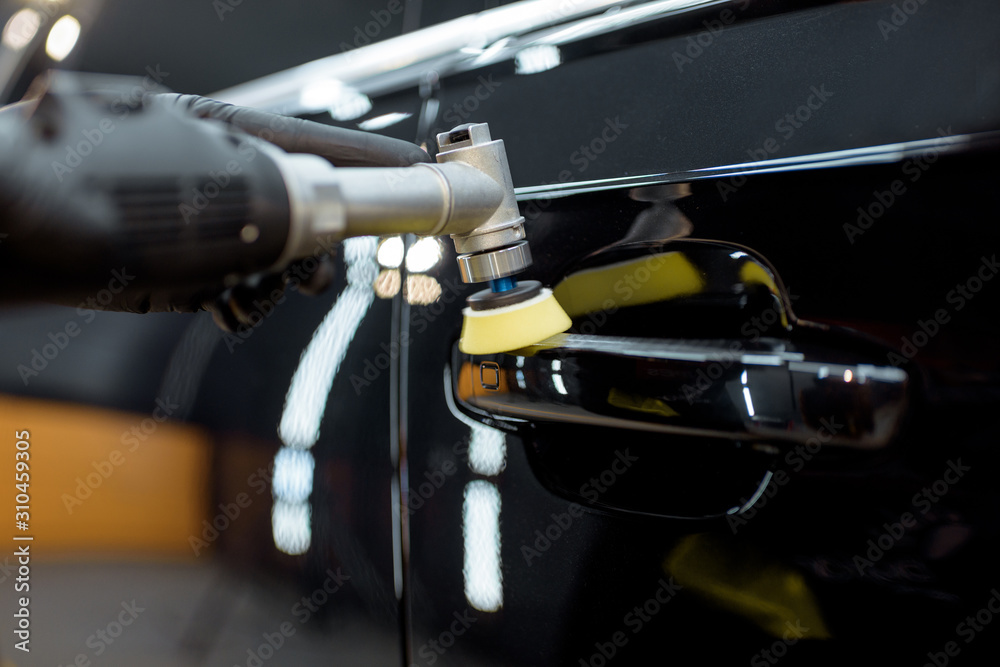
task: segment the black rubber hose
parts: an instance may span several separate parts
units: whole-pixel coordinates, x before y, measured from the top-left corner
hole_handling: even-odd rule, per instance
[[[276,145],[287,152],[320,155],[337,167],[402,167],[432,160],[424,150],[409,142],[361,131],[342,128],[245,107],[241,107],[194,95],[153,93],[146,97],[184,108],[202,118],[219,120]]]

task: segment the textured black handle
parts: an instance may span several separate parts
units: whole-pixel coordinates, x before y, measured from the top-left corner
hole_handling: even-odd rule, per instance
[[[116,283],[115,302],[106,308],[135,311],[194,308],[227,280],[267,269],[277,261],[288,239],[290,214],[287,191],[265,143],[225,124],[199,118],[165,98],[131,99],[118,79],[102,79],[81,87],[79,76],[53,76],[41,97],[0,114],[0,133],[6,137],[0,160],[0,227],[0,274],[4,285],[19,284],[16,297],[74,302]]]

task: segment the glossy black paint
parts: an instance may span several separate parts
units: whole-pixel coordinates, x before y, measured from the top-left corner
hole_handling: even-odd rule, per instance
[[[995,129],[993,121],[1000,110],[1000,48],[984,26],[997,24],[997,5],[984,0],[945,6],[926,3],[899,28],[883,34],[882,24],[892,21],[892,2],[841,3],[733,23],[714,36],[701,24],[686,33],[673,22],[656,30],[643,26],[633,41],[576,43],[558,68],[527,76],[516,76],[512,61],[441,81],[441,115],[435,126],[443,131],[473,117],[490,122],[492,134],[506,140],[515,187],[687,171],[719,166]],[[700,54],[685,63],[691,41],[704,33],[711,38]]]
[[[746,521],[730,519],[702,525],[611,515],[589,509],[543,551],[535,542],[569,503],[544,491],[545,476],[528,473],[540,439],[507,433],[507,466],[496,482],[500,490],[504,607],[495,614],[482,613],[461,658],[445,657],[444,664],[460,664],[472,642],[482,650],[481,664],[578,664],[600,650],[595,645],[623,628],[630,640],[615,659],[619,664],[645,664],[657,658],[745,663],[776,641],[744,614],[718,608],[691,582],[650,623],[650,630],[634,635],[622,623],[626,612],[655,593],[659,576],[691,577],[666,567],[687,536],[697,535],[708,556],[723,559],[729,576],[752,581],[779,567],[798,573],[814,596],[832,640],[801,642],[790,648],[787,660],[797,664],[917,663],[949,641],[964,642],[955,625],[984,606],[995,584],[989,562],[997,554],[996,526],[991,514],[998,500],[990,478],[997,459],[992,447],[989,405],[995,394],[992,348],[977,345],[998,297],[985,286],[908,368],[926,380],[906,428],[889,453],[865,460],[833,461],[801,451],[785,453],[775,463],[776,479]],[[796,312],[819,320],[825,302],[830,301],[830,323],[849,323],[856,333],[882,337],[882,345],[900,345],[894,333],[909,320],[912,334],[934,300],[966,272],[975,272],[992,233],[982,223],[993,175],[989,155],[950,158],[906,194],[921,204],[893,209],[878,223],[889,230],[908,229],[904,249],[865,264],[854,259],[844,231],[844,202],[885,182],[901,165],[750,178],[740,191],[742,201],[719,205],[717,183],[695,184],[692,195],[676,203],[690,215],[694,235],[732,238],[765,252],[793,294]],[[415,588],[413,647],[420,647],[440,633],[451,611],[462,608],[461,579],[460,485],[476,476],[468,473],[449,482],[410,523],[410,566]],[[408,446],[411,479],[432,468],[464,430],[432,383],[460,323],[455,303],[427,331],[413,337],[410,355],[409,413]],[[634,217],[626,191],[555,199],[528,232],[537,263],[531,274],[552,282],[588,252],[556,230],[627,230]],[[548,435],[565,453],[550,465],[570,465],[642,441],[631,432],[559,427]],[[907,512],[917,523],[868,565],[858,560]],[[982,230],[979,242],[961,251],[932,233],[947,210],[958,240],[966,228]],[[936,502],[919,494],[947,475],[956,482]],[[958,395],[944,392],[934,368],[955,360],[946,373]],[[431,610],[421,594],[429,576],[440,582]],[[963,649],[970,655],[995,645],[986,633]],[[920,271],[912,261],[917,257],[938,258],[934,271]],[[651,484],[648,469],[640,480],[622,474],[621,485]],[[684,440],[662,435],[662,448],[683,448]],[[673,461],[681,473],[696,474],[683,455]],[[438,280],[447,283],[453,269],[444,263]],[[953,465],[969,467],[956,481]],[[890,293],[895,284],[917,289]],[[649,467],[670,465],[669,455]]]
[[[783,644],[781,664],[923,664],[954,641],[963,664],[984,664],[996,654],[1000,628],[989,624],[969,635],[967,617],[981,611],[1000,584],[995,410],[1000,394],[995,322],[1000,283],[985,281],[970,299],[954,291],[990,264],[999,242],[996,150],[877,165],[690,182],[690,195],[672,198],[689,223],[672,218],[677,235],[735,243],[756,250],[780,275],[793,310],[803,320],[846,328],[848,338],[897,348],[915,385],[914,404],[900,436],[887,453],[848,462],[791,452],[772,459],[773,483],[741,521],[681,521],[571,506],[544,473],[578,461],[577,452],[611,455],[638,442],[631,432],[556,428],[545,435],[559,455],[546,462],[538,440],[507,433],[505,468],[497,474],[474,473],[467,462],[472,425],[448,406],[448,367],[461,324],[461,301],[474,288],[459,284],[450,252],[431,273],[443,286],[442,302],[424,307],[376,300],[354,342],[327,405],[314,482],[314,549],[301,559],[274,555],[265,523],[258,525],[256,549],[225,551],[228,559],[252,553],[251,577],[269,573],[309,590],[327,567],[339,564],[359,573],[359,585],[316,629],[332,633],[336,617],[373,619],[404,664],[599,665],[614,646],[614,663],[771,664]],[[441,82],[441,117],[425,120],[428,128],[451,129],[447,111],[463,104],[491,74],[501,85],[471,115],[506,141],[516,185],[558,182],[565,170],[574,181],[687,170],[750,161],[772,136],[782,144],[772,157],[936,137],[939,127],[954,133],[999,129],[996,3],[971,1],[947,6],[928,3],[885,40],[877,22],[892,14],[891,2],[847,3],[740,23],[726,29],[696,61],[679,73],[672,54],[687,47],[687,34],[587,46],[551,72],[522,77],[510,65]],[[312,300],[295,296],[231,354],[218,344],[193,417],[241,445],[277,450],[276,425],[299,354],[342,289],[341,280],[329,295]],[[524,276],[555,284],[599,251],[628,237],[640,213],[655,210],[657,198],[620,190],[522,203],[536,265]],[[499,491],[503,605],[497,612],[475,611],[464,593],[463,507],[469,483],[493,484]],[[690,466],[714,475],[712,461],[675,458],[670,449],[618,476],[612,489],[655,484],[661,467],[705,491]],[[396,470],[402,475],[405,598],[394,603],[391,488]],[[415,115],[385,133],[421,141],[418,90],[376,99],[371,115],[402,110]],[[349,378],[406,332],[395,366],[359,396]],[[787,139],[775,125],[825,83],[835,95]],[[619,116],[628,127],[582,170],[572,157]],[[772,604],[767,613],[712,596],[705,583],[714,582]],[[236,82],[245,72],[236,77],[175,79],[187,93]],[[165,43],[148,53],[133,43],[130,74],[167,50]],[[286,64],[331,52],[336,40],[325,36]],[[885,550],[877,543],[909,512],[916,520]],[[809,626],[805,641],[781,642],[781,622]],[[672,595],[647,622],[636,611],[659,593]],[[690,313],[679,335],[716,336]],[[419,503],[411,496],[440,472],[445,481]],[[880,215],[871,213],[898,180],[904,189]],[[932,335],[927,324],[943,308],[949,318]],[[811,597],[782,598],[783,586],[811,591]],[[721,486],[737,499],[749,492],[723,478]],[[745,322],[735,317],[724,334],[737,336]],[[683,452],[689,440],[661,436]],[[121,392],[107,402],[140,401]],[[88,61],[109,70],[118,59]],[[691,572],[691,561],[706,562],[705,571]],[[861,228],[859,206],[873,221]],[[457,620],[464,632],[447,640]],[[731,443],[710,445],[730,455]],[[91,398],[71,388],[62,395]]]

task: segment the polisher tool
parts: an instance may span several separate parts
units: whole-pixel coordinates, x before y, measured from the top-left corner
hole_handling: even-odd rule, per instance
[[[132,79],[56,72],[40,79],[27,99],[0,112],[0,278],[33,275],[20,297],[73,303],[106,287],[109,272],[126,270],[131,277],[104,306],[111,311],[199,310],[205,303],[232,302],[240,288],[262,277],[281,276],[291,264],[318,254],[345,237],[407,234],[453,237],[463,282],[490,284],[468,299],[460,348],[469,354],[490,354],[520,348],[567,329],[571,323],[551,293],[535,281],[517,282],[516,277],[532,263],[522,218],[519,214],[503,142],[492,138],[487,124],[468,124],[438,135],[440,150],[435,165],[419,147],[404,141],[228,105],[198,97],[155,93],[125,103],[122,96]]]
[[[463,309],[463,325],[459,348],[466,354],[491,354],[521,348],[567,330],[572,323],[549,289],[534,280],[518,282],[515,277],[531,265],[532,259],[524,228],[524,220],[518,209],[503,141],[492,139],[487,124],[468,124],[438,135],[439,152],[437,158],[439,163],[462,162],[474,167],[500,184],[504,193],[503,199],[490,218],[469,232],[451,235],[458,255],[457,260],[462,280],[467,283],[489,282],[489,287],[467,297],[467,307]]]

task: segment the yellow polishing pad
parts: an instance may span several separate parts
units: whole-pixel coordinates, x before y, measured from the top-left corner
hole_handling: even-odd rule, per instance
[[[539,294],[523,302],[488,310],[473,310],[467,306],[463,311],[463,326],[458,348],[465,354],[494,354],[520,348],[537,343],[549,337],[568,330],[572,323],[549,289],[543,288]]]

